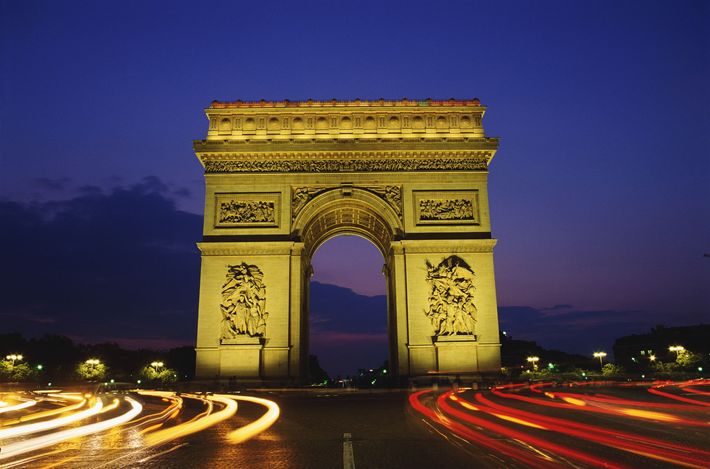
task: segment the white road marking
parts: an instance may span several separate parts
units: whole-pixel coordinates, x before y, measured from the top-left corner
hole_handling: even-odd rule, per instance
[[[352,445],[352,435],[349,433],[343,433],[343,469],[355,469],[354,457]]]

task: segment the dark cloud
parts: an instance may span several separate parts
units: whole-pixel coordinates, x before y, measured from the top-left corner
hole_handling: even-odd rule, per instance
[[[615,338],[626,335],[645,332],[660,323],[668,321],[668,317],[639,310],[579,310],[567,305],[559,307],[538,309],[527,306],[511,306],[499,308],[500,326],[511,338],[536,341],[544,347],[587,355],[596,350],[603,349],[610,353]],[[690,314],[683,316],[676,316],[672,325],[685,325],[693,323],[694,314]]]
[[[310,292],[310,353],[318,355],[321,366],[333,376],[351,374],[359,368],[372,368],[380,366],[388,357],[387,337],[387,317],[386,296],[366,296],[358,294],[347,288],[311,281]]]
[[[0,315],[4,331],[18,331],[30,336],[50,332],[90,338],[150,339],[155,337],[185,343],[194,342],[199,275],[199,255],[195,245],[201,234],[201,216],[178,211],[165,193],[168,189],[158,178],[150,177],[137,184],[106,191],[94,186],[84,186],[76,197],[65,201],[27,204],[0,200],[0,241],[5,247],[1,275],[4,294],[0,298]]]

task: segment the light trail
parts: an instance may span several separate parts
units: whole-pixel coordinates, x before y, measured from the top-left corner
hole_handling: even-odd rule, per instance
[[[622,408],[613,408],[585,405],[592,402],[585,401],[585,395],[581,394],[557,393],[552,393],[555,397],[559,397],[568,403],[555,402],[501,391],[502,387],[496,387],[490,390],[496,396],[548,407],[609,415],[617,415],[630,417],[643,420],[655,420],[669,422],[682,425],[704,427],[708,426],[708,422],[689,419],[658,412],[646,411],[640,411],[636,409]]]
[[[227,419],[232,417],[237,412],[237,402],[228,397],[217,395],[207,396],[207,399],[224,405],[223,409],[193,421],[187,422],[168,428],[146,434],[145,439],[146,444],[150,446],[155,446],[161,444],[198,432]],[[149,392],[142,392],[140,393],[150,395]]]
[[[266,430],[278,420],[280,413],[279,407],[275,402],[266,399],[248,396],[226,395],[224,397],[237,400],[259,404],[267,408],[267,412],[259,418],[259,419],[229,433],[227,437],[231,443],[240,443],[249,439]]]
[[[623,453],[656,461],[660,463],[697,469],[707,468],[710,454],[702,445],[695,447],[619,429],[606,418],[604,426],[578,422],[577,411],[598,413],[621,420],[632,418],[646,420],[647,424],[638,428],[652,433],[655,426],[660,429],[667,425],[690,425],[708,427],[710,422],[689,419],[676,413],[655,411],[643,409],[644,402],[601,395],[592,397],[583,393],[562,393],[555,390],[545,390],[554,383],[537,383],[530,386],[523,384],[497,386],[492,391],[492,397],[514,401],[497,403],[480,392],[471,391],[476,403],[468,402],[461,392],[448,391],[436,396],[434,391],[421,391],[410,395],[409,401],[413,409],[457,436],[529,466],[571,465],[580,464],[585,467],[621,467]],[[533,405],[548,407],[561,417],[554,417],[538,412],[517,408],[517,401],[526,406]],[[665,408],[680,412],[704,413],[704,408],[675,403]],[[608,447],[613,460],[600,458],[595,452],[589,450],[591,443]],[[656,387],[675,386],[684,389],[694,386],[704,386],[706,382],[693,381],[686,383],[653,383]],[[519,391],[528,391],[541,396],[536,398],[519,395]],[[594,384],[610,387],[627,386],[608,382]],[[553,433],[559,434],[555,439],[544,435]],[[595,407],[598,402],[604,402],[605,408]],[[575,387],[574,382],[564,387]],[[567,402],[555,402],[556,398]],[[590,386],[585,381],[581,386]],[[436,399],[425,399],[430,395]]]
[[[46,421],[15,426],[5,429],[0,429],[0,440],[49,430],[74,423],[89,417],[100,413],[103,406],[102,400],[98,399],[95,405],[83,411]]]
[[[16,424],[33,420],[41,419],[55,415],[73,411],[82,407],[86,404],[86,400],[82,400],[79,402],[66,406],[28,414],[21,416],[11,420],[0,422],[0,427],[14,425]]]
[[[37,402],[45,401],[54,405],[61,401],[72,403],[58,408],[21,415],[7,422],[6,426],[0,428],[0,439],[5,442],[0,452],[1,465],[9,467],[22,466],[44,460],[51,466],[67,463],[81,456],[73,454],[57,462],[56,455],[68,450],[52,448],[43,452],[37,450],[56,446],[67,441],[92,435],[121,426],[117,433],[111,433],[111,438],[126,438],[130,448],[139,442],[140,449],[122,454],[112,462],[139,455],[147,448],[155,447],[209,428],[234,416],[238,408],[238,400],[266,407],[266,412],[258,418],[228,433],[224,441],[235,445],[268,430],[280,417],[280,408],[275,402],[257,397],[237,395],[205,395],[189,394],[178,396],[171,392],[157,391],[137,391],[138,395],[158,399],[164,405],[156,412],[141,416],[143,405],[130,397],[112,397],[110,403],[106,398],[96,397],[90,408],[85,408],[91,394],[46,392],[38,394]],[[182,416],[185,410],[184,399],[194,399],[204,404],[204,409],[190,415],[188,420],[167,428],[160,428],[172,419]],[[170,449],[165,451],[144,457],[141,461],[155,458],[175,450]],[[106,418],[127,404],[128,410],[113,418]],[[88,418],[97,418],[101,421],[80,425]],[[24,423],[28,420],[41,420],[33,423]],[[186,441],[178,447],[186,446]]]
[[[4,413],[16,411],[24,409],[33,406],[37,404],[37,400],[26,400],[26,401],[13,405],[7,405],[0,407],[0,413]]]
[[[10,444],[2,448],[2,452],[0,452],[0,460],[8,459],[15,456],[46,447],[71,439],[103,431],[125,423],[137,416],[142,410],[142,405],[130,397],[125,397],[125,400],[131,405],[131,409],[120,416],[107,420],[70,429],[65,430]]]

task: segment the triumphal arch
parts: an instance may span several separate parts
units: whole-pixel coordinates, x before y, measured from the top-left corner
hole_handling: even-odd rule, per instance
[[[382,252],[388,293],[389,366],[400,379],[434,373],[474,374],[500,371],[500,347],[493,261],[493,250],[487,188],[488,167],[498,147],[498,139],[485,136],[482,121],[485,109],[478,100],[402,100],[213,102],[206,112],[209,122],[207,139],[194,141],[194,150],[205,170],[206,192],[203,239],[198,245],[202,255],[197,345],[197,376],[204,378],[214,377],[299,382],[307,376],[309,285],[312,255],[325,240],[341,234],[359,235],[371,241]]]

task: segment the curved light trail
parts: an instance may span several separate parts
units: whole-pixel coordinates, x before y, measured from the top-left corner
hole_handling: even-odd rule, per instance
[[[73,392],[35,392],[32,399],[20,403],[25,406],[18,408],[15,403],[23,399],[20,394],[0,394],[0,399],[5,405],[0,408],[15,410],[13,418],[0,421],[0,461],[8,467],[24,466],[49,458],[54,462],[57,455],[73,448],[59,444],[75,439],[89,437],[102,438],[101,432],[116,429],[105,436],[113,441],[117,438],[125,440],[121,449],[138,448],[132,451],[119,451],[120,455],[109,462],[114,463],[134,456],[142,461],[152,459],[187,444],[185,442],[146,456],[143,452],[150,448],[155,448],[204,430],[221,422],[226,422],[236,414],[239,400],[265,407],[267,411],[258,418],[229,432],[224,442],[238,444],[265,431],[279,419],[280,409],[275,402],[257,397],[239,395],[185,394],[177,395],[173,392],[144,390],[134,392],[137,397],[133,398],[126,395],[93,395]],[[59,464],[68,463],[79,456],[75,455],[62,459]],[[37,405],[38,412],[31,412],[32,405]],[[90,423],[82,424],[88,419],[92,419]],[[190,406],[185,405],[186,400],[190,402]],[[137,400],[145,401],[146,406]]]
[[[231,443],[240,443],[249,439],[264,431],[276,422],[280,414],[279,406],[275,402],[262,398],[247,396],[228,395],[223,397],[231,399],[254,403],[261,405],[267,408],[267,412],[259,418],[259,419],[229,433],[227,437]]]
[[[629,398],[589,393],[592,386],[602,386],[606,389],[619,389],[621,394],[630,393],[628,383],[593,382],[558,385],[548,383],[503,385],[484,392],[463,390],[442,392],[422,391],[411,394],[409,400],[413,410],[457,436],[506,458],[531,467],[547,467],[577,465],[584,467],[615,467],[638,466],[638,460],[649,459],[661,464],[693,468],[707,468],[710,452],[701,446],[688,445],[682,440],[672,441],[667,438],[667,425],[710,428],[710,414],[705,406],[658,402],[651,400],[637,401]],[[695,389],[699,397],[707,396],[701,388],[710,383],[697,381],[680,383],[636,383],[636,387],[644,386],[649,392],[661,387],[673,387],[684,390]],[[626,419],[643,420],[644,424],[624,425]],[[604,415],[603,419],[590,417],[597,413]],[[665,397],[666,392],[651,394]],[[576,386],[583,392],[572,392]],[[702,418],[689,418],[688,413]],[[648,409],[662,408],[663,412]],[[594,447],[606,448],[603,452]]]
[[[74,423],[100,413],[103,407],[103,402],[99,399],[93,406],[83,411],[78,412],[61,417],[46,421],[29,424],[14,426],[4,429],[0,429],[0,440],[6,439],[53,429]]]

